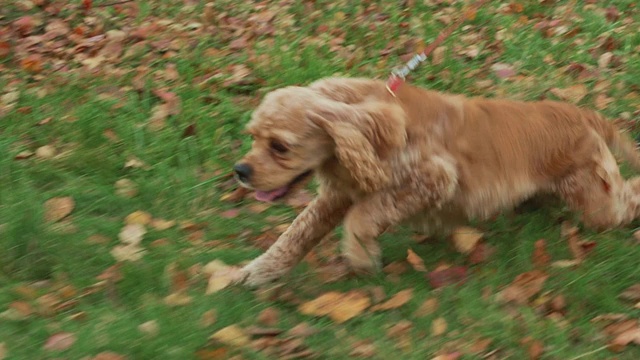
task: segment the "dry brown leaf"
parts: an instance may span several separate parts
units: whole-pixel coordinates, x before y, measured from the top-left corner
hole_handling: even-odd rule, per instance
[[[159,231],[163,231],[168,229],[171,228],[177,224],[174,220],[156,219],[152,219],[150,224],[155,230]]]
[[[169,295],[164,298],[164,303],[169,306],[175,307],[176,306],[182,306],[190,304],[192,300],[192,298],[188,295],[183,292],[177,292]]]
[[[60,332],[62,333],[57,333],[49,337],[44,345],[44,350],[51,351],[62,351],[67,349],[71,347],[75,342],[76,338],[75,334],[67,332]]]
[[[376,356],[377,350],[375,344],[370,341],[366,340],[362,340],[355,343],[351,346],[352,350],[349,354],[350,357],[363,358],[368,358]]]
[[[313,300],[301,304],[298,309],[303,314],[317,316],[328,316],[337,323],[342,323],[362,313],[370,304],[370,300],[366,293],[355,290],[347,293],[342,293],[335,291],[328,292]]]
[[[455,229],[451,237],[455,247],[459,252],[464,254],[468,254],[474,249],[476,245],[482,238],[484,234],[480,231],[474,228],[468,227],[460,227]]]
[[[371,309],[371,311],[382,311],[394,309],[398,308],[406,304],[412,299],[413,295],[413,289],[409,288],[409,289],[402,290],[395,294],[388,300],[380,304],[374,305]]]
[[[112,352],[102,352],[90,359],[93,360],[126,360],[127,358],[126,356],[122,355]]]
[[[542,342],[538,340],[533,340],[530,344],[528,349],[529,359],[534,360],[535,360],[539,359],[542,355],[544,351],[544,346]]]
[[[407,249],[407,261],[416,271],[425,272],[428,270],[425,268],[423,260],[411,249]]]
[[[210,309],[212,310],[208,310],[203,313],[200,319],[200,323],[201,327],[205,327],[204,328],[212,326],[217,320],[217,311],[214,309]]]
[[[635,284],[631,286],[622,292],[619,296],[619,298],[627,301],[636,302],[640,301],[640,282],[639,284]]]
[[[431,332],[432,336],[439,336],[443,335],[446,331],[448,326],[446,321],[444,318],[440,317],[435,319],[434,319],[431,325]]]
[[[498,299],[499,300],[506,303],[513,302],[520,305],[526,304],[529,300],[532,297],[541,291],[544,284],[548,277],[548,275],[539,270],[528,271],[517,276],[511,284],[497,295]]]
[[[540,239],[535,242],[534,246],[534,250],[532,256],[532,262],[535,267],[542,268],[548,265],[551,259],[550,255],[547,253],[546,246],[546,242],[544,239]]]
[[[567,222],[563,222],[561,226],[561,235],[566,238],[570,249],[576,261],[580,261],[584,260],[585,254],[580,244],[581,240],[578,234],[579,231],[577,227],[571,225]]]
[[[65,197],[58,197],[47,200],[44,205],[44,218],[46,222],[56,222],[63,219],[70,214],[73,210],[75,206],[75,202],[73,198],[69,196]]]
[[[551,93],[562,100],[568,101],[577,104],[587,95],[588,91],[586,85],[582,84],[578,84],[565,88],[554,88],[550,89]]]
[[[343,323],[352,318],[360,314],[369,307],[371,303],[370,299],[365,292],[355,290],[346,293],[339,303],[332,310],[329,314],[329,317],[337,323]]]
[[[418,317],[422,317],[427,316],[433,313],[437,310],[438,306],[438,300],[435,298],[429,298],[424,301],[414,313],[414,316]]]
[[[15,155],[14,159],[17,160],[22,160],[27,159],[33,156],[35,154],[31,151],[25,150],[26,151],[22,151]]]
[[[259,313],[257,320],[260,323],[267,326],[273,326],[277,325],[279,317],[279,313],[278,310],[272,307],[268,307]]]
[[[237,325],[230,325],[214,333],[210,338],[219,342],[226,345],[237,347],[242,347],[248,345],[251,339],[245,334],[244,330]]]

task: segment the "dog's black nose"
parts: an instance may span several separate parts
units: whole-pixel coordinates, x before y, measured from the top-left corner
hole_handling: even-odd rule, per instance
[[[242,163],[234,165],[234,170],[238,178],[241,182],[247,182],[249,181],[253,171],[251,167],[248,164]]]

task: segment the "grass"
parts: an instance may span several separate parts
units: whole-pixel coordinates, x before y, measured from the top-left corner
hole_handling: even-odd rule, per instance
[[[311,299],[324,292],[381,286],[388,296],[406,288],[414,288],[413,300],[403,307],[383,313],[366,313],[340,326],[327,319],[301,315],[293,302],[265,300],[245,289],[233,288],[205,296],[206,278],[191,274],[187,291],[193,300],[186,306],[169,307],[163,301],[175,286],[171,268],[187,272],[218,258],[230,264],[256,257],[260,252],[251,241],[265,230],[292,220],[296,212],[284,204],[275,205],[262,214],[251,211],[252,200],[233,205],[219,199],[235,187],[227,175],[232,164],[249,146],[241,131],[257,101],[269,90],[291,84],[304,84],[329,75],[385,77],[393,66],[399,65],[408,39],[431,41],[443,26],[438,17],[449,12],[447,5],[429,5],[417,0],[405,9],[397,2],[372,2],[370,6],[348,1],[287,2],[283,8],[268,4],[262,9],[251,2],[213,1],[214,21],[198,30],[180,30],[170,26],[151,31],[138,50],[131,39],[124,44],[124,55],[88,71],[73,52],[66,57],[44,50],[42,71],[34,74],[20,65],[24,54],[15,51],[0,60],[0,95],[18,90],[18,102],[0,120],[0,202],[0,313],[16,302],[28,302],[31,312],[17,320],[4,313],[0,328],[8,359],[78,359],[111,350],[134,359],[176,359],[207,358],[200,350],[211,349],[208,337],[227,325],[251,326],[260,312],[269,307],[279,310],[279,328],[288,329],[304,321],[319,331],[303,341],[323,359],[347,359],[355,341],[366,339],[376,345],[376,358],[425,359],[447,349],[454,350],[479,338],[490,338],[495,358],[523,358],[529,351],[520,341],[528,336],[544,343],[543,359],[605,359],[638,359],[640,348],[631,346],[619,354],[611,353],[592,318],[607,313],[624,313],[637,318],[640,312],[616,296],[640,279],[640,246],[632,239],[633,227],[599,234],[585,231],[580,236],[597,242],[595,252],[577,269],[551,269],[543,291],[567,298],[563,325],[537,314],[532,307],[505,308],[483,294],[494,294],[521,273],[532,269],[531,256],[535,240],[545,238],[554,261],[571,257],[565,241],[560,236],[560,220],[574,216],[555,203],[477,224],[496,251],[489,262],[470,267],[470,278],[465,284],[433,290],[419,272],[408,271],[393,280],[383,274],[323,284],[304,263],[287,278],[287,285],[301,301]],[[602,1],[591,7],[562,1],[551,6],[524,0],[522,13],[498,11],[503,2],[492,2],[445,42],[446,53],[441,64],[423,65],[412,74],[411,82],[434,89],[476,95],[534,99],[549,95],[547,89],[585,83],[590,91],[580,104],[592,108],[598,92],[613,99],[601,112],[614,119],[638,111],[639,14],[632,1]],[[148,251],[140,261],[121,263],[121,280],[95,293],[82,296],[100,274],[117,262],[111,253],[127,215],[140,209],[160,218],[204,224],[200,242],[178,226],[160,231],[149,229],[141,245]],[[161,18],[180,26],[202,21],[205,4],[166,0],[139,4],[139,11],[129,14],[113,6],[92,9],[91,15],[103,24],[104,30],[141,28]],[[432,270],[438,263],[465,264],[466,258],[444,243],[415,244],[406,229],[382,235],[385,263],[404,260],[410,246]],[[589,52],[609,35],[618,43],[612,51],[620,63],[585,81],[566,74],[564,69],[575,61],[597,69],[597,58]],[[180,115],[168,118],[163,129],[154,131],[145,125],[161,100],[151,92],[164,86],[182,99]],[[73,196],[76,206],[69,218],[55,225],[43,222],[43,202],[57,196]],[[232,49],[231,43],[247,26],[250,15],[273,10],[272,27],[248,40],[245,47]],[[533,27],[538,16],[562,20],[569,29],[581,28],[573,37],[558,35],[547,37]],[[45,23],[55,18],[38,8],[26,9],[18,4],[1,8],[1,27],[25,15],[40,17]],[[403,320],[411,320],[410,347],[400,351],[385,329]],[[49,351],[42,348],[49,337],[57,332],[73,332],[78,340],[65,351]],[[52,144],[60,155],[51,159],[14,159],[17,153]],[[54,313],[43,313],[42,296],[52,294],[78,303]],[[75,28],[87,23],[83,13],[70,3],[57,16]],[[514,65],[521,77],[509,80],[497,78],[489,66],[497,62]],[[433,296],[440,305],[434,313],[421,319],[412,315],[423,301]],[[137,196],[125,197],[116,194],[115,183],[126,178],[137,186]],[[239,64],[251,71],[245,80],[224,84]],[[433,319],[445,318],[449,328],[443,336],[431,336]],[[245,348],[229,351],[246,359],[267,359],[266,354]],[[159,331],[154,335],[143,335],[137,326],[148,321],[157,321]],[[175,40],[174,53],[155,50],[153,41]],[[218,319],[210,326],[200,326],[202,314],[215,309]],[[623,14],[617,21],[607,21],[603,8],[614,6]],[[134,156],[149,167],[135,168],[123,166]],[[476,57],[461,56],[461,51],[473,45],[480,50]],[[174,64],[178,78],[167,76],[167,64]],[[461,13],[462,3],[453,1],[453,17]],[[195,125],[195,136],[181,136],[189,125]],[[26,39],[13,37],[7,41],[15,48]],[[237,208],[241,215],[229,219],[223,214]],[[62,60],[70,69],[56,70]],[[145,72],[141,87],[135,77]],[[36,125],[45,118],[53,119],[46,125]],[[478,40],[468,38],[470,34],[481,34]],[[105,241],[91,241],[99,234]]]

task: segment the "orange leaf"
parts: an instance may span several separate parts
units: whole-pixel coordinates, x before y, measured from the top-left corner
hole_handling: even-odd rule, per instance
[[[38,54],[30,54],[20,62],[22,68],[26,71],[33,73],[38,73],[42,71],[42,57]]]
[[[381,311],[399,308],[409,302],[412,298],[413,293],[413,289],[406,289],[397,293],[392,297],[388,300],[383,303],[375,305],[371,309],[371,311]]]
[[[408,252],[407,259],[407,260],[416,271],[425,272],[427,271],[424,265],[423,261],[412,249],[408,249],[407,254]]]

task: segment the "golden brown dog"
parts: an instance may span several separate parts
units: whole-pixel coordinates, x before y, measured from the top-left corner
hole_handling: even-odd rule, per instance
[[[559,102],[526,102],[472,98],[429,91],[405,84],[393,95],[388,92],[383,81],[363,79],[331,78],[315,82],[307,87],[286,87],[269,93],[254,113],[246,129],[253,137],[252,150],[234,167],[239,180],[244,186],[254,189],[259,200],[272,201],[285,195],[291,187],[314,172],[319,183],[318,196],[266,252],[238,271],[237,280],[253,286],[273,280],[288,272],[328,233],[343,221],[345,233],[342,245],[343,255],[356,270],[375,271],[381,264],[381,251],[376,239],[388,226],[403,222],[418,223],[442,233],[471,219],[484,219],[516,205],[537,193],[546,192],[556,194],[574,210],[580,212],[585,225],[600,230],[625,224],[640,216],[640,177],[625,181],[609,148],[620,154],[635,168],[640,168],[640,157],[633,142],[597,113]]]

